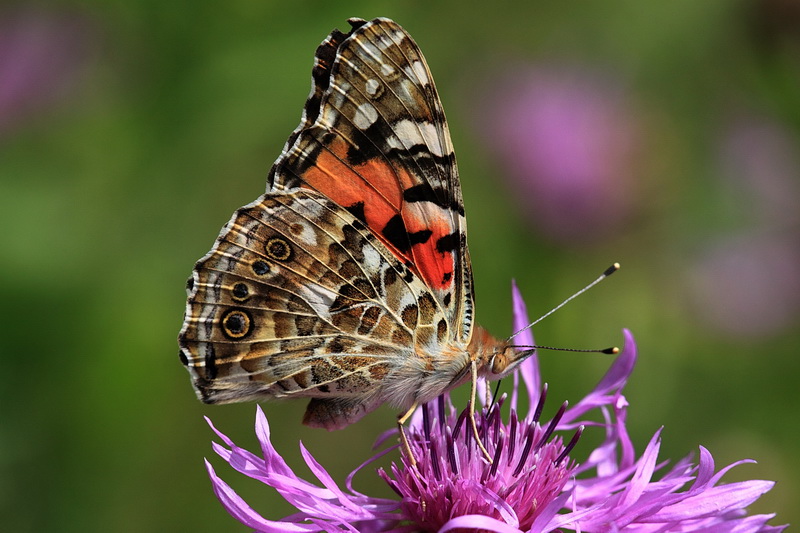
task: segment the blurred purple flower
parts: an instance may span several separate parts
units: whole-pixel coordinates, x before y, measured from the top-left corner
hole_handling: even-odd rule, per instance
[[[718,330],[741,338],[762,336],[772,334],[794,323],[800,311],[800,248],[796,241],[782,234],[765,232],[731,237],[712,243],[696,258],[689,275],[695,311],[706,324]]]
[[[619,82],[607,75],[579,68],[517,67],[505,74],[491,78],[495,81],[482,97],[482,105],[487,111],[480,122],[479,131],[500,165],[500,172],[510,178],[510,184],[521,209],[538,230],[550,239],[567,244],[595,241],[617,229],[630,215],[634,205],[633,168],[637,129],[626,93]]]
[[[746,516],[743,509],[773,487],[773,482],[759,480],[719,485],[722,475],[741,461],[714,473],[714,462],[709,452],[701,447],[698,467],[685,458],[655,481],[652,475],[666,465],[657,463],[661,431],[652,438],[641,458],[637,459],[625,426],[627,403],[621,392],[636,362],[636,346],[627,330],[625,347],[595,389],[571,409],[564,405],[550,422],[539,424],[544,397],[536,355],[527,359],[515,374],[512,394],[478,413],[480,435],[494,458],[491,463],[483,457],[469,431],[464,411],[459,417],[446,395],[438,400],[436,409],[424,408],[414,416],[407,430],[416,464],[405,455],[387,471],[378,473],[398,493],[399,500],[368,497],[351,488],[354,474],[393,448],[386,449],[350,474],[342,490],[301,444],[301,454],[320,484],[297,478],[271,444],[268,422],[259,407],[257,411],[256,431],[262,448],[260,456],[247,452],[214,428],[226,446],[214,444],[214,450],[235,469],[276,489],[299,512],[278,521],[265,520],[232,490],[206,462],[215,492],[228,512],[248,527],[265,532],[343,531],[360,532],[389,531],[393,532],[470,530],[506,533],[561,531],[610,532],[706,531],[711,532],[780,532],[785,526],[767,526],[772,515]],[[580,465],[569,457],[584,426],[597,426],[604,429],[605,439]],[[528,323],[524,305],[515,287],[515,330]],[[517,419],[521,377],[530,407],[525,418]],[[569,431],[574,435],[566,446],[553,431]],[[504,422],[499,412],[506,403],[510,407],[509,422]],[[533,344],[529,332],[518,341]],[[582,418],[590,412],[604,422]],[[378,443],[396,433],[388,432]]]
[[[4,8],[0,15],[0,137],[12,130],[14,126],[28,117],[51,107],[66,95],[87,58],[88,51],[87,21],[78,15],[46,10],[41,7],[18,7]]]
[[[739,194],[736,210],[737,217],[744,215],[752,222],[762,227],[781,228],[795,226],[800,222],[800,184],[797,179],[800,174],[800,158],[798,154],[798,141],[782,125],[762,117],[742,116],[732,121],[721,137],[719,151],[720,178],[727,189],[735,189]]]
[[[724,198],[719,204],[729,206],[729,216],[735,229],[730,234],[714,237],[713,241],[704,244],[702,251],[694,256],[689,273],[694,310],[706,324],[728,335],[753,338],[773,334],[795,323],[800,312],[800,185],[796,179],[800,174],[800,160],[797,155],[797,142],[779,123],[749,115],[733,120],[720,139],[719,158],[719,195]]]

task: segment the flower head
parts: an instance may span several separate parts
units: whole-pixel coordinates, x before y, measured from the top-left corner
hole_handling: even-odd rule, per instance
[[[561,494],[575,472],[576,465],[567,456],[577,441],[582,427],[566,446],[559,436],[550,441],[553,430],[564,413],[565,405],[545,428],[538,423],[544,394],[533,416],[519,421],[512,408],[508,425],[501,421],[501,412],[505,398],[479,413],[477,422],[481,439],[487,443],[494,460],[488,462],[481,453],[468,426],[467,409],[458,414],[442,395],[439,400],[436,415],[432,416],[427,405],[422,407],[422,424],[414,424],[410,429],[410,448],[415,460],[404,455],[400,465],[392,464],[391,475],[383,471],[378,472],[402,499],[402,515],[427,531],[437,531],[457,516],[491,517],[527,531],[541,511]]]
[[[622,392],[637,357],[632,336],[627,331],[625,346],[597,387],[573,407],[562,406],[550,421],[540,420],[547,387],[542,385],[535,355],[528,359],[515,374],[512,394],[482,409],[477,417],[480,438],[494,458],[490,461],[483,457],[469,429],[466,411],[457,412],[446,394],[414,415],[407,431],[413,460],[405,454],[386,471],[377,472],[398,495],[399,499],[373,498],[352,489],[353,476],[378,457],[398,447],[390,447],[355,469],[342,489],[301,445],[301,454],[319,483],[312,483],[296,476],[271,444],[268,422],[259,407],[256,428],[262,450],[259,456],[240,448],[215,429],[225,446],[214,444],[214,450],[237,470],[275,489],[299,511],[281,520],[267,520],[257,513],[208,467],[215,492],[229,513],[246,525],[262,532],[347,531],[393,531],[397,532],[470,530],[506,533],[563,531],[606,532],[706,531],[779,532],[786,527],[766,525],[773,515],[746,516],[745,508],[773,486],[773,482],[757,480],[720,485],[720,477],[743,460],[716,472],[711,454],[701,446],[698,466],[683,458],[656,480],[655,473],[665,468],[666,462],[659,463],[660,430],[654,435],[641,457],[637,459],[625,425],[628,404]],[[575,446],[584,428],[604,431],[605,439],[590,454]],[[515,288],[515,322],[519,328],[528,322],[524,305]],[[521,379],[531,407],[523,417],[517,416]],[[530,336],[520,342],[533,344]],[[508,405],[507,423],[502,419]]]
[[[730,206],[728,217],[733,228],[721,233],[708,231],[688,262],[689,297],[698,318],[713,329],[724,334],[740,338],[756,338],[774,335],[796,323],[800,308],[800,187],[796,176],[800,175],[800,159],[788,128],[776,121],[748,114],[732,120],[719,139],[718,184],[714,194],[726,199],[719,204]]]
[[[640,129],[628,102],[629,98],[622,82],[607,73],[576,66],[533,66],[516,64],[506,72],[492,77],[493,82],[481,96],[487,110],[479,120],[479,133],[513,188],[514,197],[525,215],[543,236],[566,245],[596,241],[614,233],[635,209],[635,171]]]
[[[3,8],[0,14],[0,137],[13,131],[16,126],[45,109],[50,109],[66,95],[74,84],[89,56],[91,31],[89,21],[77,14],[61,10],[26,7]]]

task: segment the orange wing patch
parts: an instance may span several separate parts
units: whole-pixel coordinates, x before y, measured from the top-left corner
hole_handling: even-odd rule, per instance
[[[368,209],[376,215],[381,212],[388,214],[387,219],[400,211],[402,206],[402,191],[415,184],[416,180],[403,169],[396,170],[384,161],[370,160],[361,165],[352,165],[347,162],[347,152],[350,145],[340,137],[336,137],[318,156],[314,164],[303,174],[302,178],[309,188],[317,190],[346,208],[360,202],[365,203],[365,214]],[[379,215],[367,218],[376,221],[380,221]],[[381,225],[370,224],[370,227],[383,227]]]
[[[407,230],[411,235],[424,229],[431,232],[430,237],[426,242],[412,246],[413,261],[420,275],[429,287],[440,290],[447,290],[452,284],[455,265],[454,249],[461,245],[460,238],[455,231],[450,214],[443,208],[431,203],[406,203],[402,211]]]
[[[460,239],[455,239],[451,215],[446,209],[429,202],[408,203],[403,200],[403,192],[422,182],[403,168],[392,167],[383,159],[371,159],[357,166],[347,162],[347,152],[350,145],[340,137],[336,137],[318,155],[314,164],[309,167],[301,177],[305,187],[319,191],[360,218],[392,252],[400,260],[419,275],[432,288],[444,290],[450,287],[455,266],[452,250],[460,244]]]

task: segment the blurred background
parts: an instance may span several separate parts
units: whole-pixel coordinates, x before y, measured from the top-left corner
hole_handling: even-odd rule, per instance
[[[754,513],[779,512],[773,523],[800,522],[800,448],[798,444],[800,303],[800,4],[792,0],[551,2],[347,2],[183,2],[72,1],[4,3],[0,10],[0,220],[5,229],[0,250],[0,284],[3,384],[0,388],[0,515],[6,531],[243,531],[224,511],[211,491],[202,458],[268,518],[280,518],[292,509],[213,455],[205,414],[240,444],[256,449],[253,405],[205,406],[196,400],[175,344],[185,305],[184,281],[234,210],[263,193],[267,171],[301,117],[315,48],[334,26],[347,31],[347,17],[391,16],[410,32],[426,54],[448,115],[462,176],[480,322],[497,335],[510,334],[510,282],[517,279],[533,317],[544,313],[618,260],[621,272],[536,327],[539,343],[567,347],[604,347],[622,342],[621,327],[631,328],[639,343],[640,360],[625,392],[631,406],[627,423],[639,452],[658,428],[665,425],[661,458],[676,460],[705,445],[721,467],[744,457],[759,461],[733,470],[724,480],[771,479],[779,484],[751,508]],[[297,441],[302,440],[339,481],[366,457],[376,436],[394,423],[395,411],[384,407],[345,431],[329,433],[300,426],[304,401],[265,404],[277,449],[303,473]],[[611,361],[607,356],[553,352],[540,355],[554,410],[564,398],[575,402],[595,385]],[[355,486],[370,494],[390,494],[379,478],[365,472]]]

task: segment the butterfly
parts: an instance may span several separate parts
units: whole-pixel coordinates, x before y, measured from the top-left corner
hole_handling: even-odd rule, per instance
[[[495,338],[474,322],[474,295],[465,216],[458,172],[445,116],[429,69],[420,49],[407,32],[390,19],[351,19],[349,34],[334,30],[316,49],[311,90],[300,121],[268,175],[267,193],[237,211],[223,228],[211,251],[198,261],[187,284],[188,300],[179,339],[181,360],[189,369],[198,398],[212,404],[290,397],[310,398],[303,422],[309,426],[337,429],[351,424],[384,403],[406,410],[400,421],[404,422],[416,407],[469,380],[474,391],[479,376],[495,380],[507,374],[529,354]]]

